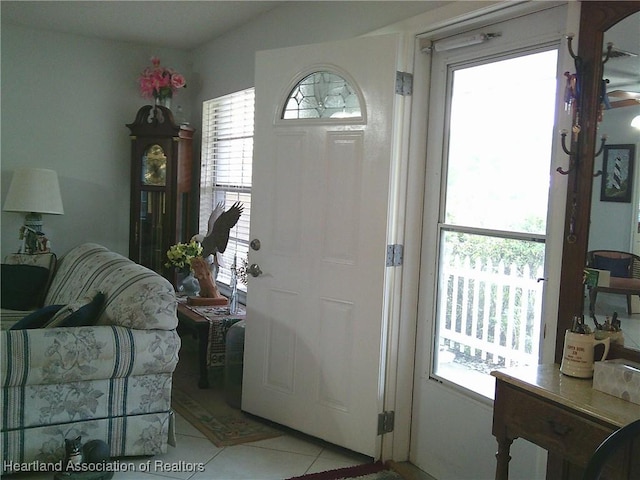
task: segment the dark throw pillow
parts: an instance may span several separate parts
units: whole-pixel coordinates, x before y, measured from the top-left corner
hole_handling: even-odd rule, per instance
[[[593,268],[601,270],[608,270],[613,277],[619,277],[628,278],[631,258],[612,258],[598,255],[594,255],[593,262],[594,263]]]
[[[94,325],[104,304],[105,296],[103,293],[99,293],[88,303],[80,301],[76,303],[67,305],[60,309],[54,316],[45,326],[45,328],[60,327],[87,326]]]
[[[17,322],[10,328],[12,330],[29,329],[42,328],[64,305],[51,305],[42,308],[26,316]]]
[[[48,280],[49,272],[47,268],[32,265],[14,264],[3,264],[1,266],[1,307],[6,309],[15,310],[29,310],[35,308],[40,307],[39,302],[43,297],[43,292]]]

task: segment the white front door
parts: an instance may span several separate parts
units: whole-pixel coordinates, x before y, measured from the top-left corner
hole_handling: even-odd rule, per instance
[[[260,248],[249,252],[249,263],[258,264],[263,274],[249,279],[242,409],[248,412],[375,458],[381,446],[377,434],[377,415],[382,409],[384,380],[385,324],[385,261],[393,147],[392,142],[396,60],[399,39],[394,36],[360,38],[343,42],[258,52],[256,62],[256,102],[251,225],[251,238],[260,240]],[[350,86],[341,93],[323,80],[314,82],[312,98],[304,98],[302,90],[294,98],[304,107],[310,100],[322,111],[340,96],[355,93],[361,102],[362,118],[337,114],[325,119],[282,119],[283,107],[296,84],[314,72],[324,72],[344,78]]]

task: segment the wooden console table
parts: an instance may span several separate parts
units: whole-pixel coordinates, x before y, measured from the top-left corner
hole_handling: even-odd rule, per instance
[[[230,314],[227,307],[204,307],[190,306],[179,300],[177,312],[179,327],[183,327],[192,332],[198,340],[199,388],[209,388],[208,367],[224,367],[225,342],[226,333],[231,326],[238,321],[246,319],[246,312],[243,307],[235,314]]]
[[[514,439],[521,437],[547,450],[550,454],[547,470],[547,479],[576,478],[584,467],[599,444],[615,430],[640,418],[640,406],[593,389],[591,379],[578,379],[562,375],[557,364],[514,368],[491,372],[496,379],[496,389],[493,418],[493,434],[498,441],[496,480],[507,480],[511,444]],[[561,462],[550,461],[560,458]]]

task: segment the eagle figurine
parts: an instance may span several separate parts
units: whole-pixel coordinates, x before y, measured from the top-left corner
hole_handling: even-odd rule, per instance
[[[217,253],[223,253],[226,249],[229,237],[230,231],[237,223],[243,211],[243,205],[239,202],[234,203],[228,210],[224,211],[224,204],[219,202],[211,214],[208,223],[208,230],[206,235],[202,238],[201,243],[203,250],[201,255],[205,258],[212,254],[217,261]]]

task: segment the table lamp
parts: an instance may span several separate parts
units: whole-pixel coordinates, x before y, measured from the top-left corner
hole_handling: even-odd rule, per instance
[[[42,214],[64,214],[57,173],[52,170],[37,168],[18,168],[14,173],[4,205],[3,211],[22,212],[26,213],[24,225],[21,229],[22,253],[36,253],[43,250],[37,246],[38,236],[42,236]]]

